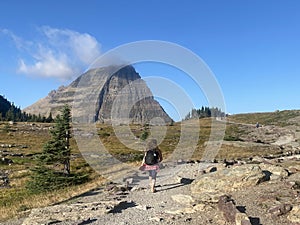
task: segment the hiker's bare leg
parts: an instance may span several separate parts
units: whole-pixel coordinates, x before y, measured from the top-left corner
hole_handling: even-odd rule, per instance
[[[155,187],[156,179],[152,179],[152,183],[151,190],[153,192],[155,192]]]
[[[156,171],[150,171],[152,172],[148,171],[150,172],[149,175],[149,181],[151,192],[155,192],[155,188],[156,178]]]

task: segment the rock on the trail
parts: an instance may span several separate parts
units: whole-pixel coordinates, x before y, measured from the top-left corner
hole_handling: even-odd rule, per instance
[[[224,195],[220,197],[218,203],[218,208],[222,213],[224,217],[225,220],[231,224],[242,225],[251,225],[250,221],[247,215],[244,213],[239,212],[236,207],[234,200],[229,196],[225,195]]]
[[[261,163],[260,165],[259,165],[262,170],[270,172],[270,174],[269,179],[272,180],[282,179],[288,177],[289,174],[287,170],[280,166],[279,166],[268,164]]]
[[[192,205],[190,204],[194,203],[194,198],[193,200],[192,196],[188,195],[179,194],[171,196],[172,200],[181,204],[186,205]]]
[[[290,204],[281,204],[276,206],[275,206],[269,209],[268,211],[271,215],[276,216],[280,216],[285,214],[292,210],[292,205]]]
[[[178,176],[177,179],[178,183],[185,184],[186,185],[191,184],[194,180],[195,179],[186,178]]]
[[[295,173],[300,172],[300,164],[295,164],[297,165],[292,165],[288,167],[288,171],[291,173]]]
[[[300,224],[300,205],[296,205],[298,206],[294,206],[292,210],[290,212],[288,216],[287,215],[288,220],[294,223]]]
[[[191,185],[192,196],[197,200],[204,202],[218,202],[220,196],[224,195],[228,192],[238,190],[242,188],[247,187],[254,186],[266,180],[266,175],[259,166],[253,165],[243,165],[239,166],[236,166],[212,173],[199,176]]]
[[[41,208],[32,209],[29,217],[25,219],[22,225],[32,225],[49,224],[53,224],[64,221],[69,222],[77,222],[81,220],[85,220],[99,216],[105,214],[109,212],[116,206],[122,202],[120,201],[104,201],[100,202],[84,203],[79,203],[67,205],[63,204],[64,205],[58,205]]]

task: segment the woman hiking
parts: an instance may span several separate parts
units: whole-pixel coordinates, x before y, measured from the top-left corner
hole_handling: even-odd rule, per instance
[[[159,170],[159,161],[160,163],[163,159],[162,154],[160,149],[158,148],[156,139],[150,139],[147,143],[146,145],[144,159],[143,157],[142,166],[143,170],[149,171],[149,183],[151,192],[156,192],[155,187],[157,173]]]

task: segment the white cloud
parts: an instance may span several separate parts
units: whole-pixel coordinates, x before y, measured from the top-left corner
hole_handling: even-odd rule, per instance
[[[83,72],[100,54],[100,45],[94,37],[86,33],[79,33],[79,32],[67,29],[59,29],[45,26],[38,29],[39,38],[33,41],[28,41],[24,40],[8,30],[2,30],[2,32],[10,36],[14,42],[16,46],[23,54],[19,61],[19,67],[17,72],[33,76],[48,77],[54,77],[63,80],[67,80],[73,78],[78,75],[78,73]],[[24,55],[25,52],[26,58]]]

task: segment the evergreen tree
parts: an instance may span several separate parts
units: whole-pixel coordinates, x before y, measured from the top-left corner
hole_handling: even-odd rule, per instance
[[[59,163],[63,165],[65,174],[70,174],[70,149],[69,145],[70,133],[70,124],[71,118],[70,109],[66,104],[61,111],[62,115],[56,115],[54,129],[50,130],[51,135],[52,137],[44,147],[43,152],[40,158],[40,160],[48,164],[55,164]]]
[[[49,123],[53,122],[53,119],[51,111],[49,115],[46,119],[45,122]]]
[[[221,111],[222,110],[216,107],[212,107],[212,108],[202,106],[201,109],[193,109],[185,116],[185,120],[193,119],[198,118],[216,117],[224,117],[225,115],[225,113]]]
[[[70,110],[69,106],[65,105],[61,112],[62,114],[57,116],[55,119],[55,123],[54,128],[50,131],[51,139],[46,143],[44,147],[41,155],[37,158],[38,162],[36,167],[32,169],[32,173],[31,180],[27,183],[27,187],[30,191],[35,192],[49,191],[67,186],[79,184],[88,181],[88,174],[71,174],[70,167],[70,160],[71,150],[69,145],[70,133],[70,125],[71,117]]]

